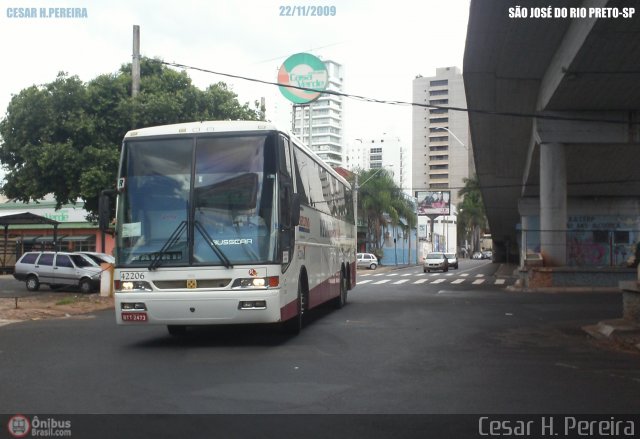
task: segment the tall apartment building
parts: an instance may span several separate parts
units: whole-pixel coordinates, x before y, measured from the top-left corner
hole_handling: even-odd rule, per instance
[[[344,110],[343,103],[343,97],[329,94],[322,94],[318,99],[310,104],[302,106],[294,106],[294,114],[293,133],[304,142],[326,162],[334,167],[343,165],[344,144],[343,121]],[[328,90],[341,92],[343,87],[343,66],[330,60],[324,61],[328,73]],[[311,110],[311,117],[308,116]]]
[[[413,193],[424,191],[450,191],[451,212],[450,216],[440,216],[432,219],[421,215],[418,219],[419,235],[425,244],[422,248],[423,253],[435,250],[454,252],[466,243],[457,242],[457,205],[461,200],[457,192],[465,185],[463,180],[474,173],[473,156],[469,130],[468,113],[461,111],[452,111],[441,107],[454,107],[467,108],[462,72],[456,67],[436,68],[436,75],[432,77],[416,77],[413,82],[413,102],[425,104],[436,107],[414,107],[412,119],[412,183]]]
[[[470,141],[468,114],[462,111],[451,111],[444,108],[434,108],[414,107],[412,129],[412,183],[413,191],[450,190],[452,206],[459,203],[458,190],[464,186],[463,179],[469,177],[474,171],[472,148]],[[418,77],[413,80],[413,102],[437,106],[467,108],[462,72],[456,67],[436,68],[436,75],[432,77]]]
[[[351,144],[346,153],[345,167],[352,171],[359,169],[367,170],[385,168],[393,178],[396,185],[402,189],[408,196],[412,196],[411,191],[411,167],[410,152],[405,142],[396,136],[385,134],[376,138],[371,138],[357,139]]]

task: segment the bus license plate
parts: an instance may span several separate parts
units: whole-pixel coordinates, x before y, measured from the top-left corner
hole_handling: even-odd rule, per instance
[[[147,313],[137,312],[122,312],[121,315],[122,321],[135,322],[145,322],[148,320],[147,317]]]

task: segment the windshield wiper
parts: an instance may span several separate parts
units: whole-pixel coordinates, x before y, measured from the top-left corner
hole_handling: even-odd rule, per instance
[[[205,239],[206,242],[222,262],[226,268],[232,268],[233,266],[228,258],[224,253],[214,241],[201,224],[197,221],[195,221],[195,227],[202,235]]]
[[[187,225],[187,221],[183,220],[177,227],[170,236],[162,247],[159,252],[156,252],[153,259],[148,267],[149,270],[152,271],[156,269],[162,262],[162,258],[166,253],[168,249],[177,243],[182,234],[186,229]]]

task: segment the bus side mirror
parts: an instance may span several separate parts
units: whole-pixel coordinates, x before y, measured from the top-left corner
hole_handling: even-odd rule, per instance
[[[111,190],[103,190],[100,195],[99,200],[98,210],[99,218],[99,227],[101,231],[106,233],[110,232],[111,212],[111,198],[115,195],[115,191]]]
[[[291,215],[291,223],[294,227],[299,225],[300,221],[300,207],[301,209],[300,195],[298,194],[294,194],[292,198]]]

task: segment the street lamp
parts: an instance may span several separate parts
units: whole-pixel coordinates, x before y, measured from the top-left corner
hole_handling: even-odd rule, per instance
[[[444,130],[448,132],[450,134],[466,149],[468,149],[467,145],[464,144],[452,131],[445,127],[432,127],[433,129],[440,130]]]

